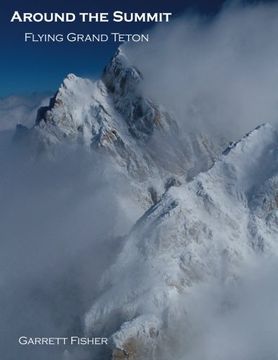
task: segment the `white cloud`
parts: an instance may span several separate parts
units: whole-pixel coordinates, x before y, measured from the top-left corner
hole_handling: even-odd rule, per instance
[[[49,101],[49,96],[46,92],[41,94],[32,94],[28,96],[11,96],[5,97],[0,99],[0,130],[10,130],[15,128],[17,124],[21,124],[25,126],[30,127],[34,125],[36,118],[36,114],[39,107],[48,105]]]
[[[165,105],[167,109],[172,109],[185,129],[203,129],[212,133],[219,133],[229,139],[239,137],[259,124],[265,122],[277,122],[278,112],[278,6],[274,4],[243,7],[227,7],[215,18],[194,17],[185,15],[166,25],[158,26],[151,34],[151,42],[125,47],[128,55],[141,70],[144,75],[146,91],[158,102]]]

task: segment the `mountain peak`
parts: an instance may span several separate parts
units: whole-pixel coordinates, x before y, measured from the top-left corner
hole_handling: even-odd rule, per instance
[[[71,80],[75,80],[77,77],[75,74],[71,73],[69,73],[66,77],[65,79]]]
[[[67,141],[85,144],[88,148],[96,150],[100,149],[109,154],[114,162],[127,170],[128,174],[138,178],[144,179],[165,174],[169,177],[173,175],[181,176],[186,172],[196,173],[200,168],[208,168],[211,164],[213,150],[209,152],[202,136],[193,139],[188,136],[186,140],[179,137],[178,125],[173,117],[146,95],[142,87],[143,77],[140,71],[130,61],[123,50],[119,48],[109,63],[105,68],[101,80],[93,81],[79,77],[74,74],[68,74],[63,81],[58,90],[47,106],[39,109],[36,124],[32,131],[39,133],[39,137],[44,145],[57,144]],[[206,152],[202,156],[202,161],[195,161],[194,151],[199,153]],[[178,140],[180,146],[176,145]],[[163,148],[160,147],[163,141]],[[188,142],[188,147],[184,144]]]
[[[267,136],[276,132],[272,125],[268,123],[264,123],[259,125],[255,128],[255,129],[249,132],[245,135],[239,140],[234,142],[231,142],[228,147],[224,150],[222,154],[224,155],[228,155],[233,149],[238,149],[244,144],[247,142],[252,141],[256,141],[255,139],[259,136],[260,138],[264,132],[267,138]]]
[[[240,140],[231,144],[223,153],[223,154],[219,161],[215,164],[211,170],[214,173],[221,171],[222,175],[226,175],[229,179],[229,183],[233,182],[236,186],[244,191],[248,191],[257,186],[278,171],[278,133],[270,124],[266,123],[256,127],[253,131],[248,133]]]
[[[78,77],[74,74],[73,73],[69,73],[64,79],[61,84],[58,91],[58,93],[60,89],[65,88],[72,86],[74,86],[75,82],[78,81],[79,77]]]
[[[121,48],[119,48],[109,63],[104,69],[102,79],[109,91],[112,93],[120,94],[121,96],[126,95],[130,92],[134,93],[137,88],[143,77],[140,71],[136,67],[132,65],[127,57]]]

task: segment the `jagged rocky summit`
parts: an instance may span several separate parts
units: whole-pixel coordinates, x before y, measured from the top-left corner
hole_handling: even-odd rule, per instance
[[[96,81],[80,78],[71,73],[66,77],[55,95],[50,101],[49,105],[39,109],[37,116],[36,123],[28,133],[33,138],[32,143],[36,143],[40,152],[44,151],[51,152],[61,143],[80,144],[89,150],[101,153],[108,157],[123,176],[130,178],[136,188],[135,194],[143,193],[145,207],[157,200],[169,185],[191,178],[194,174],[211,166],[221,146],[211,140],[204,134],[199,133],[182,135],[177,122],[174,117],[161,106],[155,103],[145,95],[142,88],[143,76],[138,69],[131,64],[123,51],[119,49],[104,70],[101,79]],[[25,128],[18,126],[19,138],[23,132]]]

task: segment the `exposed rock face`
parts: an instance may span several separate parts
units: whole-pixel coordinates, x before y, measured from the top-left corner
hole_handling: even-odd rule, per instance
[[[116,55],[106,67],[103,74],[102,79],[113,99],[114,104],[116,108],[123,117],[132,136],[145,142],[147,142],[155,129],[160,127],[166,131],[177,129],[177,125],[167,112],[162,110],[149,99],[145,98],[141,90],[141,83],[143,79],[143,76],[138,69],[130,65],[124,54],[119,50]]]
[[[112,360],[134,360],[138,359],[138,344],[137,344],[135,339],[128,339],[124,345],[123,343],[123,349],[114,349],[112,355]]]

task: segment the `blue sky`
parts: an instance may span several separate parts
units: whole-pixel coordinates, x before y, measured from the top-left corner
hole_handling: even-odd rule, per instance
[[[182,0],[160,1],[158,6],[158,0],[123,0],[119,1],[107,0],[96,0],[92,1],[82,0],[42,0],[38,1],[26,0],[2,0],[0,7],[0,20],[1,30],[0,34],[1,48],[1,71],[0,96],[6,96],[12,94],[21,94],[47,90],[56,90],[65,75],[71,72],[81,76],[97,77],[118,46],[115,42],[99,43],[24,43],[24,32],[45,33],[66,33],[70,32],[93,33],[127,32],[131,33],[144,31],[150,28],[150,24],[139,23],[135,24],[127,23],[67,23],[10,23],[10,18],[15,10],[29,12],[78,12],[82,11],[93,12],[112,12],[116,10],[131,12],[151,12],[164,11],[171,12],[176,16],[187,11],[192,11],[208,15],[215,15],[223,4],[224,0]]]

